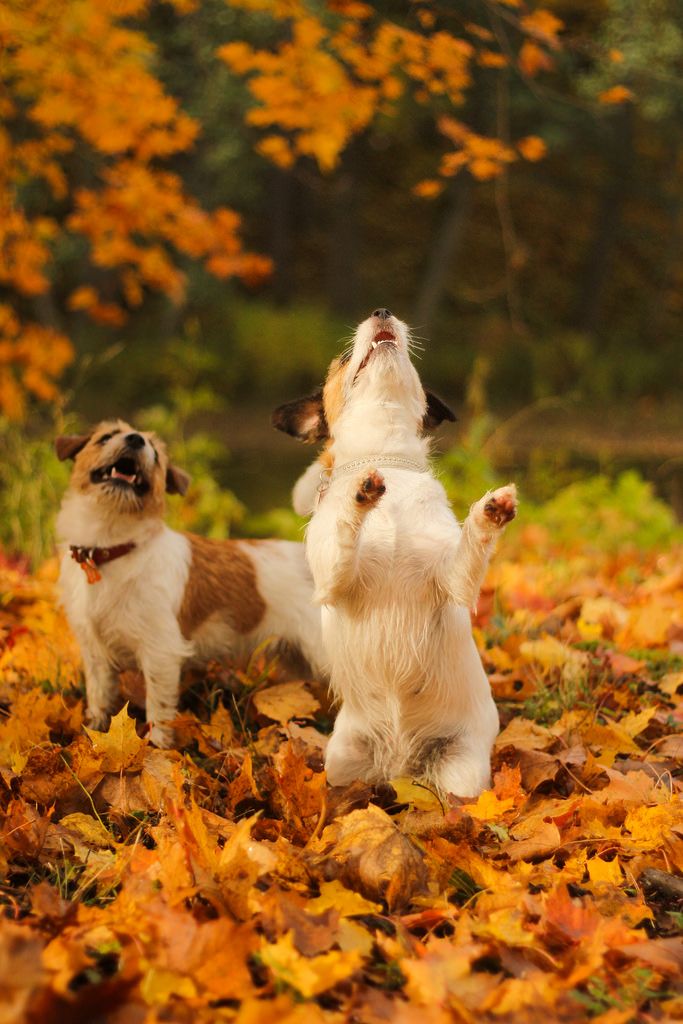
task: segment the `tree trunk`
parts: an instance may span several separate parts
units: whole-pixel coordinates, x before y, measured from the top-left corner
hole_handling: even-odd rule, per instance
[[[633,144],[634,116],[630,105],[624,105],[613,117],[611,145],[608,150],[608,170],[595,219],[594,231],[586,256],[572,319],[574,326],[581,332],[591,336],[595,336],[600,327],[606,287],[611,277],[614,254],[619,241],[624,203],[630,188],[630,173],[634,155]]]
[[[364,296],[359,293],[360,234],[359,219],[359,180],[356,170],[358,146],[353,143],[344,156],[342,164],[331,185],[331,213],[329,225],[329,243],[327,247],[327,297],[333,311],[345,317],[356,317],[362,312]]]
[[[436,317],[442,300],[447,281],[463,239],[469,211],[472,191],[472,182],[469,175],[463,172],[450,183],[447,195],[447,202],[444,214],[434,234],[417,294],[414,307],[413,324],[423,332],[428,332]]]
[[[272,282],[272,292],[275,302],[282,306],[288,304],[292,297],[293,289],[293,249],[294,219],[293,214],[295,181],[291,172],[274,168],[271,172],[268,190],[270,201],[270,253],[274,262]]]

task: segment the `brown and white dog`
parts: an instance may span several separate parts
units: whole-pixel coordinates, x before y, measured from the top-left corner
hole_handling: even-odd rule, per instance
[[[443,488],[430,471],[426,430],[454,416],[436,397],[425,392],[410,359],[410,336],[406,325],[381,308],[358,327],[351,349],[331,363],[323,390],[277,409],[273,425],[305,441],[327,440],[324,453],[300,478],[292,495],[298,512],[312,513],[305,544],[322,613],[323,639],[329,660],[332,689],[341,706],[325,755],[329,783],[342,786],[357,777],[373,783],[408,774],[422,777],[443,792],[473,797],[490,781],[490,751],[498,729],[498,715],[472,634],[469,610],[474,607],[495,539],[517,510],[514,484],[489,493],[473,505],[462,527],[457,523]]]
[[[102,422],[86,435],[57,437],[56,450],[60,459],[75,459],[69,488],[63,500],[57,522],[58,536],[67,545],[61,561],[60,583],[62,600],[84,659],[89,722],[99,729],[106,725],[117,695],[117,672],[134,666],[143,672],[146,686],[146,712],[153,742],[164,747],[174,741],[170,724],[177,711],[181,670],[185,663],[241,654],[270,639],[278,638],[300,651],[315,673],[324,673],[319,610],[314,606],[312,580],[301,544],[278,540],[250,541],[217,541],[171,530],[163,521],[166,493],[185,493],[190,477],[168,462],[165,447],[154,434],[138,431],[121,420]]]

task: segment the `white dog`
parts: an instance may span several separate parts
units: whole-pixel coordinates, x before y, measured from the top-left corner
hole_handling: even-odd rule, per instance
[[[312,601],[313,585],[302,545],[278,540],[254,541],[216,541],[173,531],[163,523],[165,492],[185,493],[190,478],[168,462],[164,446],[153,434],[139,432],[122,421],[102,422],[87,435],[57,438],[56,449],[60,459],[75,459],[70,487],[63,500],[57,523],[59,536],[68,545],[61,561],[60,583],[63,602],[84,659],[89,722],[97,728],[105,727],[117,696],[117,672],[133,666],[143,671],[146,687],[146,712],[153,742],[165,746],[174,740],[170,724],[177,709],[182,664],[239,654],[273,638],[280,638],[303,654],[315,672],[324,672],[319,612]]]
[[[312,513],[305,546],[323,616],[323,638],[330,663],[332,689],[341,706],[326,753],[327,777],[332,785],[344,785],[359,777],[373,783],[408,774],[424,778],[440,791],[473,797],[490,781],[490,751],[499,726],[496,707],[472,636],[469,611],[475,604],[496,536],[516,513],[516,492],[512,484],[487,494],[473,506],[462,528],[457,523],[443,488],[430,471],[425,430],[454,415],[432,395],[426,395],[410,359],[408,327],[382,308],[358,326],[351,350],[331,363],[323,391],[275,410],[273,425],[306,441],[329,438],[321,459],[306,471],[294,489],[296,509]]]

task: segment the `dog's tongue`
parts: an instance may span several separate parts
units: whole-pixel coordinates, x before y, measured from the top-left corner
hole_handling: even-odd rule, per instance
[[[116,469],[116,467],[112,467],[111,473],[111,477],[115,479],[121,479],[129,484],[133,484],[135,481],[135,474],[130,475],[121,472]]]

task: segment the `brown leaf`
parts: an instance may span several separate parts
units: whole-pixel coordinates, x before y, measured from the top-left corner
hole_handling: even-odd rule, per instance
[[[305,838],[309,837],[323,810],[326,788],[326,779],[322,771],[316,773],[307,764],[305,750],[301,744],[290,742],[285,745],[284,757],[280,761],[277,784],[274,794],[275,802],[285,821],[290,822],[296,830],[305,833]]]
[[[586,936],[592,936],[601,920],[601,915],[591,906],[580,900],[570,896],[566,887],[562,886],[546,898],[543,918],[545,929],[554,940],[563,944],[572,945],[581,942]]]
[[[561,767],[561,763],[558,758],[542,751],[532,750],[521,750],[519,757],[519,764],[524,787],[531,793],[544,783],[555,779]]]
[[[5,1024],[19,1024],[28,1018],[28,1013],[40,1012],[40,990],[46,978],[41,958],[44,942],[27,929],[0,918],[0,1020]]]
[[[560,831],[554,822],[544,820],[543,814],[530,814],[509,830],[512,840],[504,845],[504,852],[513,863],[523,860],[529,860],[546,857],[555,852],[561,844]]]
[[[516,717],[511,720],[507,726],[498,736],[495,742],[495,750],[502,750],[508,746],[521,750],[546,750],[555,742],[555,738],[548,730],[525,718]]]
[[[683,972],[683,944],[679,937],[660,938],[649,941],[623,945],[614,948],[624,959],[641,961],[650,965],[656,970],[680,979]]]
[[[372,803],[367,809],[354,811],[327,827],[320,838],[311,849],[310,864],[326,878],[338,878],[347,886],[358,891],[371,900],[385,900],[391,910],[406,906],[414,896],[426,892],[427,872],[422,852],[397,827],[390,817]]]
[[[307,912],[307,901],[274,888],[270,893],[262,914],[262,922],[265,931],[271,941],[291,930],[295,948],[304,956],[315,956],[328,951],[337,940],[340,914],[337,909],[330,907],[319,914]]]

